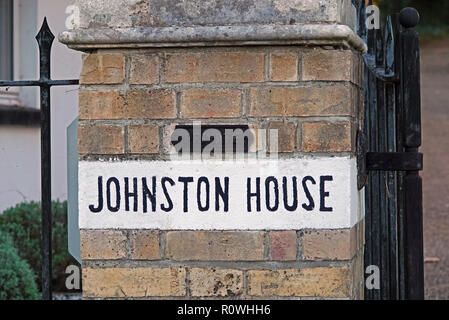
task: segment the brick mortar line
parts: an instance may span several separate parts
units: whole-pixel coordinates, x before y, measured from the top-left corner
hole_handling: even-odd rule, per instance
[[[95,232],[96,231],[117,231],[121,232],[132,231],[143,231],[141,230],[150,231],[173,232],[200,232],[219,233],[242,232],[261,233],[275,231],[326,231],[330,230],[335,231],[342,231],[346,230],[349,231],[355,227],[355,225],[350,228],[339,228],[335,229],[323,228],[307,228],[290,230],[288,229],[281,229],[277,230],[269,229],[265,229],[247,230],[237,229],[221,230],[223,229],[216,230],[212,230],[208,229],[204,230],[190,229],[172,229],[166,230],[158,229],[152,228],[154,229],[147,229],[133,228],[129,229],[115,228],[105,228],[107,229],[99,228],[90,229],[88,228],[81,228],[80,230],[88,232],[91,231]]]
[[[125,154],[130,154],[131,152],[129,145],[129,126],[127,125],[125,126],[124,127],[124,138],[123,136],[124,142],[124,148]]]
[[[135,161],[139,160],[148,161],[172,161],[170,154],[80,154],[79,161],[99,161],[103,160],[110,161]],[[346,151],[344,152],[303,152],[281,153],[278,159],[283,160],[292,160],[296,159],[301,160],[305,159],[328,158],[348,158],[355,159],[355,151],[350,152]],[[231,160],[225,160],[228,161],[233,161]]]
[[[264,81],[265,83],[270,81],[272,76],[271,73],[271,69],[272,63],[271,54],[270,52],[266,52],[264,55],[263,74]]]
[[[158,147],[158,151],[157,155],[159,156],[163,156],[165,152],[164,147],[165,149],[164,142],[164,126],[159,123],[161,122],[156,121],[155,122],[151,122],[147,124],[157,125],[158,131],[158,140],[159,144]]]
[[[157,230],[159,231],[158,237],[159,243],[160,257],[162,260],[166,260],[166,252],[165,254],[166,248],[166,231]]]
[[[303,122],[298,121],[295,135],[295,138],[297,146],[296,151],[299,152],[303,152],[302,143],[303,145],[303,130],[304,130],[303,126]]]
[[[298,62],[297,71],[297,76],[298,82],[301,82],[303,78],[303,58],[304,60],[303,54],[302,52],[298,52],[297,55],[297,64]]]
[[[128,55],[126,56],[125,57],[125,75],[124,82],[127,87],[129,87],[129,81],[131,78],[131,65],[132,56]]]
[[[269,261],[270,261],[270,257],[271,249],[270,242],[271,240],[270,233],[268,230],[264,235],[264,241],[263,246],[264,251],[263,254],[264,260]]]
[[[185,280],[186,292],[186,296],[188,297],[192,297],[190,285],[191,284],[190,279],[190,269],[186,267],[185,269],[186,275]]]
[[[247,53],[257,53],[270,52],[274,50],[281,52],[305,52],[303,51],[311,52],[317,48],[327,51],[331,50],[338,51],[350,51],[357,55],[361,52],[353,48],[335,44],[318,44],[311,47],[304,44],[284,45],[280,44],[270,45],[266,44],[248,45],[235,44],[237,45],[223,46],[213,46],[215,45],[196,47],[150,47],[130,48],[126,48],[126,54],[123,54],[123,48],[100,48],[94,49],[91,53],[102,55],[112,54],[115,55],[127,55],[147,53],[149,54],[164,53],[168,54],[173,53],[186,53],[184,52],[195,53],[211,52],[220,53],[238,52]],[[327,25],[332,24],[331,22],[317,22],[317,24]]]
[[[220,118],[159,118],[161,119],[154,118],[150,119],[146,118],[129,118],[107,119],[79,119],[78,125],[108,125],[120,127],[132,125],[139,125],[152,124],[161,127],[168,127],[176,125],[189,124],[193,124],[193,122],[200,122],[206,125],[215,124],[215,125],[238,124],[250,124],[254,125],[261,124],[267,124],[270,122],[296,122],[300,123],[309,122],[326,122],[330,123],[349,122],[357,126],[360,122],[355,116],[347,115],[312,115],[310,116],[296,116],[275,117],[271,116],[265,117],[252,117]]]
[[[214,260],[194,261],[155,260],[129,260],[125,259],[109,260],[83,260],[83,268],[99,268],[103,269],[116,268],[126,269],[127,268],[147,268],[151,269],[172,268],[183,268],[222,269],[242,270],[246,271],[251,270],[269,270],[274,271],[288,269],[295,269],[299,270],[303,269],[324,268],[351,268],[354,258],[350,260],[328,260],[294,261],[267,261],[263,260],[253,261],[234,261],[228,260],[218,261]]]
[[[249,275],[247,270],[243,270],[243,291],[242,296],[247,297],[249,292]]]
[[[272,116],[266,117],[254,117],[218,118],[168,118],[154,119],[136,118],[100,119],[81,119],[78,121],[78,125],[102,125],[125,126],[133,125],[154,124],[161,127],[164,126],[168,127],[180,124],[191,124],[194,122],[200,122],[207,125],[212,124],[218,125],[235,124],[258,124],[270,122],[293,122],[297,121],[302,123],[307,122],[327,122],[331,123],[346,122],[350,122],[356,124],[359,122],[356,116],[346,115],[312,115],[310,116],[280,116],[276,117]]]
[[[240,112],[241,118],[245,118],[249,117],[250,111],[250,90],[248,89],[242,89],[240,92]]]
[[[123,230],[126,237],[126,248],[125,246],[126,251],[126,255],[127,259],[131,260],[132,258],[132,244],[130,240],[131,239],[131,235],[133,231],[134,230]]]
[[[295,152],[297,152],[302,149],[302,140],[300,143],[298,140],[298,130],[302,130],[302,124],[300,129],[299,123],[298,121],[294,121],[294,135],[293,139],[294,139],[293,145],[294,143],[294,148]]]
[[[114,55],[127,57],[131,57],[137,55],[157,56],[165,58],[168,55],[185,54],[186,52],[191,55],[205,55],[213,53],[218,54],[230,54],[253,55],[257,56],[269,54],[296,54],[300,56],[313,52],[317,48],[309,48],[305,46],[289,47],[278,45],[272,46],[263,45],[259,46],[238,46],[216,47],[204,47],[196,49],[188,48],[152,48],[130,49],[126,49],[125,52],[107,49],[91,53],[91,54],[102,55]],[[322,45],[324,46],[317,46],[324,52],[331,50],[339,52],[343,52],[352,51],[352,57],[360,57],[360,52],[348,49],[338,48],[333,47],[327,48],[328,46]],[[354,62],[352,65],[356,65]]]
[[[184,98],[181,91],[175,91],[175,108],[178,120],[180,118],[184,118],[183,115],[182,110],[182,106]]]
[[[296,230],[296,257],[297,261],[301,261],[302,255],[302,243],[301,239],[303,235],[303,231],[302,230],[298,230],[297,232]]]
[[[260,88],[266,87],[273,88],[312,88],[345,87],[352,87],[360,90],[362,88],[352,82],[345,80],[340,80],[304,81],[278,81],[256,82],[181,82],[173,83],[151,84],[134,84],[130,85],[126,83],[114,84],[85,84],[81,83],[79,87],[80,91],[104,91],[145,90],[147,89],[160,90],[179,89],[177,90],[199,89],[237,89]],[[113,90],[110,88],[116,88]]]

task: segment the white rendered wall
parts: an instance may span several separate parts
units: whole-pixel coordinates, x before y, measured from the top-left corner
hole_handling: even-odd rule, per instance
[[[0,126],[0,212],[9,207],[26,200],[40,200],[40,164],[39,133],[40,131],[38,127],[11,126]]]

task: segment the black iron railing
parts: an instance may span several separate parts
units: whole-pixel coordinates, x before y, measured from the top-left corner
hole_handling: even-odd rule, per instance
[[[41,139],[41,176],[42,218],[42,299],[47,300],[52,300],[52,289],[51,285],[52,273],[52,235],[51,192],[51,127],[50,123],[51,117],[50,105],[51,101],[50,96],[50,90],[52,86],[57,86],[78,85],[80,80],[52,80],[50,71],[51,59],[51,48],[54,40],[54,36],[49,27],[45,17],[40,30],[36,37],[39,48],[40,80],[20,81],[0,81],[0,87],[9,87],[36,86],[40,87],[40,117]]]

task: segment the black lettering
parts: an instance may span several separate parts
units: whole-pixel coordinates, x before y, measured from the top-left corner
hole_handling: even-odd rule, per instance
[[[224,212],[228,212],[229,208],[229,177],[224,177],[224,182],[225,186],[223,191],[223,189],[220,182],[220,178],[216,177],[215,180],[215,210],[218,211],[220,210],[220,203],[219,198],[221,197],[224,207]]]
[[[290,206],[288,203],[288,198],[287,177],[283,177],[283,200],[285,209],[292,212],[296,210],[297,210],[298,204],[297,185],[297,177],[292,177],[293,191],[293,204]]]
[[[171,178],[167,177],[163,177],[161,180],[162,187],[164,195],[168,203],[168,206],[165,206],[165,204],[161,204],[161,209],[166,212],[168,212],[172,210],[173,208],[173,203],[169,194],[166,187],[166,182],[168,182],[172,187],[173,185],[174,187],[175,183]]]
[[[144,176],[142,179],[142,191],[143,211],[145,214],[148,210],[147,206],[148,208],[147,200],[150,199],[151,203],[151,208],[152,212],[156,212],[156,178],[154,175],[152,178],[152,190],[150,191],[147,185],[147,180]]]
[[[303,178],[302,183],[303,188],[308,201],[309,201],[309,204],[303,203],[302,206],[305,210],[310,211],[311,211],[314,209],[315,205],[313,198],[307,186],[307,181],[310,181],[314,186],[316,183],[316,181],[311,176],[307,176]]]
[[[192,183],[194,181],[193,178],[194,177],[180,177],[179,176],[178,181],[184,184],[183,197],[183,212],[188,212],[188,183]]]
[[[89,208],[91,212],[96,213],[101,212],[103,208],[103,178],[104,177],[100,176],[98,178],[98,205],[95,209],[94,205],[89,205]]]
[[[199,211],[203,212],[209,210],[210,204],[210,186],[209,181],[207,177],[202,176],[198,179],[197,188],[197,202]],[[201,185],[203,184],[205,185],[206,195],[206,204],[203,206],[201,202]]]
[[[120,203],[121,199],[120,192],[120,184],[118,179],[114,177],[110,177],[112,178],[109,178],[106,185],[107,193],[107,206],[109,211],[114,212],[118,212],[120,208]],[[113,183],[115,184],[116,202],[115,206],[112,206],[111,201],[111,184]]]
[[[278,182],[276,178],[272,176],[268,177],[265,182],[266,200],[266,206],[268,210],[272,212],[277,210],[279,206],[279,189]],[[271,206],[270,200],[271,198],[270,187],[270,183],[274,183],[274,191],[275,197],[274,206]]]
[[[256,208],[257,212],[260,212],[261,210],[260,197],[261,199],[260,192],[260,178],[256,178],[256,192],[254,193],[251,192],[251,178],[247,178],[247,211],[249,212],[253,211],[251,209],[251,199],[254,197],[256,197]]]
[[[138,205],[138,201],[137,178],[133,178],[133,192],[129,192],[129,179],[130,178],[126,177],[124,178],[125,184],[125,209],[126,211],[130,211],[129,198],[132,197],[133,199],[133,212],[137,212]]]
[[[330,207],[326,207],[325,204],[325,198],[329,196],[329,192],[326,192],[325,189],[325,182],[328,181],[333,181],[333,177],[331,176],[321,176],[320,179],[320,211],[323,212],[332,212],[334,208]]]

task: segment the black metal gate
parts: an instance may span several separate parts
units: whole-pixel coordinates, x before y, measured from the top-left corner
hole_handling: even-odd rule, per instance
[[[376,266],[380,269],[380,286],[376,288],[365,287],[365,299],[424,299],[422,196],[422,184],[419,172],[422,168],[423,155],[417,151],[421,144],[419,39],[417,32],[413,28],[419,23],[419,14],[414,8],[405,8],[399,14],[388,17],[382,28],[367,30],[366,23],[366,4],[363,0],[355,3],[359,6],[359,34],[368,44],[368,52],[364,55],[365,67],[365,91],[364,132],[360,133],[358,139],[359,151],[366,165],[366,174],[361,173],[362,181],[366,183],[365,193],[366,225],[365,267]]]

